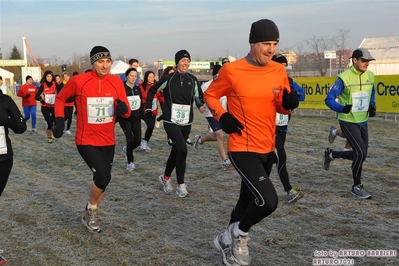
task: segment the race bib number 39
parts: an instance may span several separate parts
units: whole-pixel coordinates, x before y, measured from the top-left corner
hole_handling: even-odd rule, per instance
[[[172,104],[172,108],[171,121],[177,124],[188,124],[189,122],[190,109],[190,105]]]
[[[87,99],[87,103],[88,123],[91,124],[102,124],[109,123],[113,121],[114,111],[113,101],[113,97],[90,97],[88,98]]]

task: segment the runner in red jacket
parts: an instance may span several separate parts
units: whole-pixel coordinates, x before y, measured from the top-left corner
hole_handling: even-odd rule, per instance
[[[116,116],[129,117],[131,112],[123,84],[120,78],[109,74],[112,62],[110,53],[107,48],[100,46],[96,46],[90,51],[91,62],[93,66],[92,71],[72,77],[57,96],[55,106],[56,126],[53,132],[54,136],[58,138],[62,136],[65,125],[64,116],[64,108],[65,104],[71,97],[75,98],[77,113],[77,119],[75,141],[79,152],[93,173],[93,182],[91,188],[90,199],[85,208],[82,218],[82,224],[93,232],[101,232],[101,227],[97,215],[97,209],[104,196],[104,192],[111,179],[111,171],[115,147],[115,137],[114,128]]]
[[[36,121],[37,103],[35,98],[36,92],[37,94],[38,89],[33,83],[33,78],[30,75],[26,76],[26,83],[20,87],[16,95],[22,98],[22,103],[24,114],[24,120],[26,121],[30,119],[32,116],[31,124],[33,133],[36,133]]]

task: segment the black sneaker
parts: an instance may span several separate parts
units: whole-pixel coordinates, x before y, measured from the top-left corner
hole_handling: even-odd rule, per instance
[[[324,150],[323,159],[323,168],[328,171],[330,166],[330,164],[333,159],[329,157],[331,156],[330,155],[333,150],[329,148],[327,148]]]

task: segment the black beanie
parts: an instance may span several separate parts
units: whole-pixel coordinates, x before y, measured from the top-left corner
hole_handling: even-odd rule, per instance
[[[90,58],[91,64],[92,64],[98,60],[100,59],[107,58],[111,59],[111,55],[109,50],[106,48],[102,46],[97,46],[93,47],[90,53]]]
[[[281,54],[277,54],[279,55],[273,55],[272,60],[279,63],[283,64],[284,63],[288,64],[287,60],[285,56]]]
[[[249,43],[255,43],[265,41],[279,41],[279,31],[276,25],[273,21],[266,19],[262,19],[253,23],[252,24],[249,37]]]
[[[214,65],[213,69],[212,70],[212,74],[214,77],[217,73],[218,74],[219,71],[222,66],[220,65]]]
[[[175,55],[175,64],[177,65],[180,60],[185,57],[189,58],[191,61],[190,53],[189,55],[188,51],[184,50],[182,50],[178,51]]]

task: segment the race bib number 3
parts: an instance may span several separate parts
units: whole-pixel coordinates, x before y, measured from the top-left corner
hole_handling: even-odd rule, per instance
[[[177,124],[188,124],[189,122],[190,109],[190,105],[172,104],[172,108],[171,121]]]
[[[91,97],[87,98],[87,103],[88,123],[91,124],[102,124],[109,123],[113,121],[114,112],[113,97]]]
[[[0,126],[0,154],[7,154],[7,146],[6,139],[5,130],[4,126]]]
[[[354,112],[363,112],[368,110],[369,102],[369,93],[367,92],[355,92],[357,93],[352,93],[352,107],[351,111]]]

